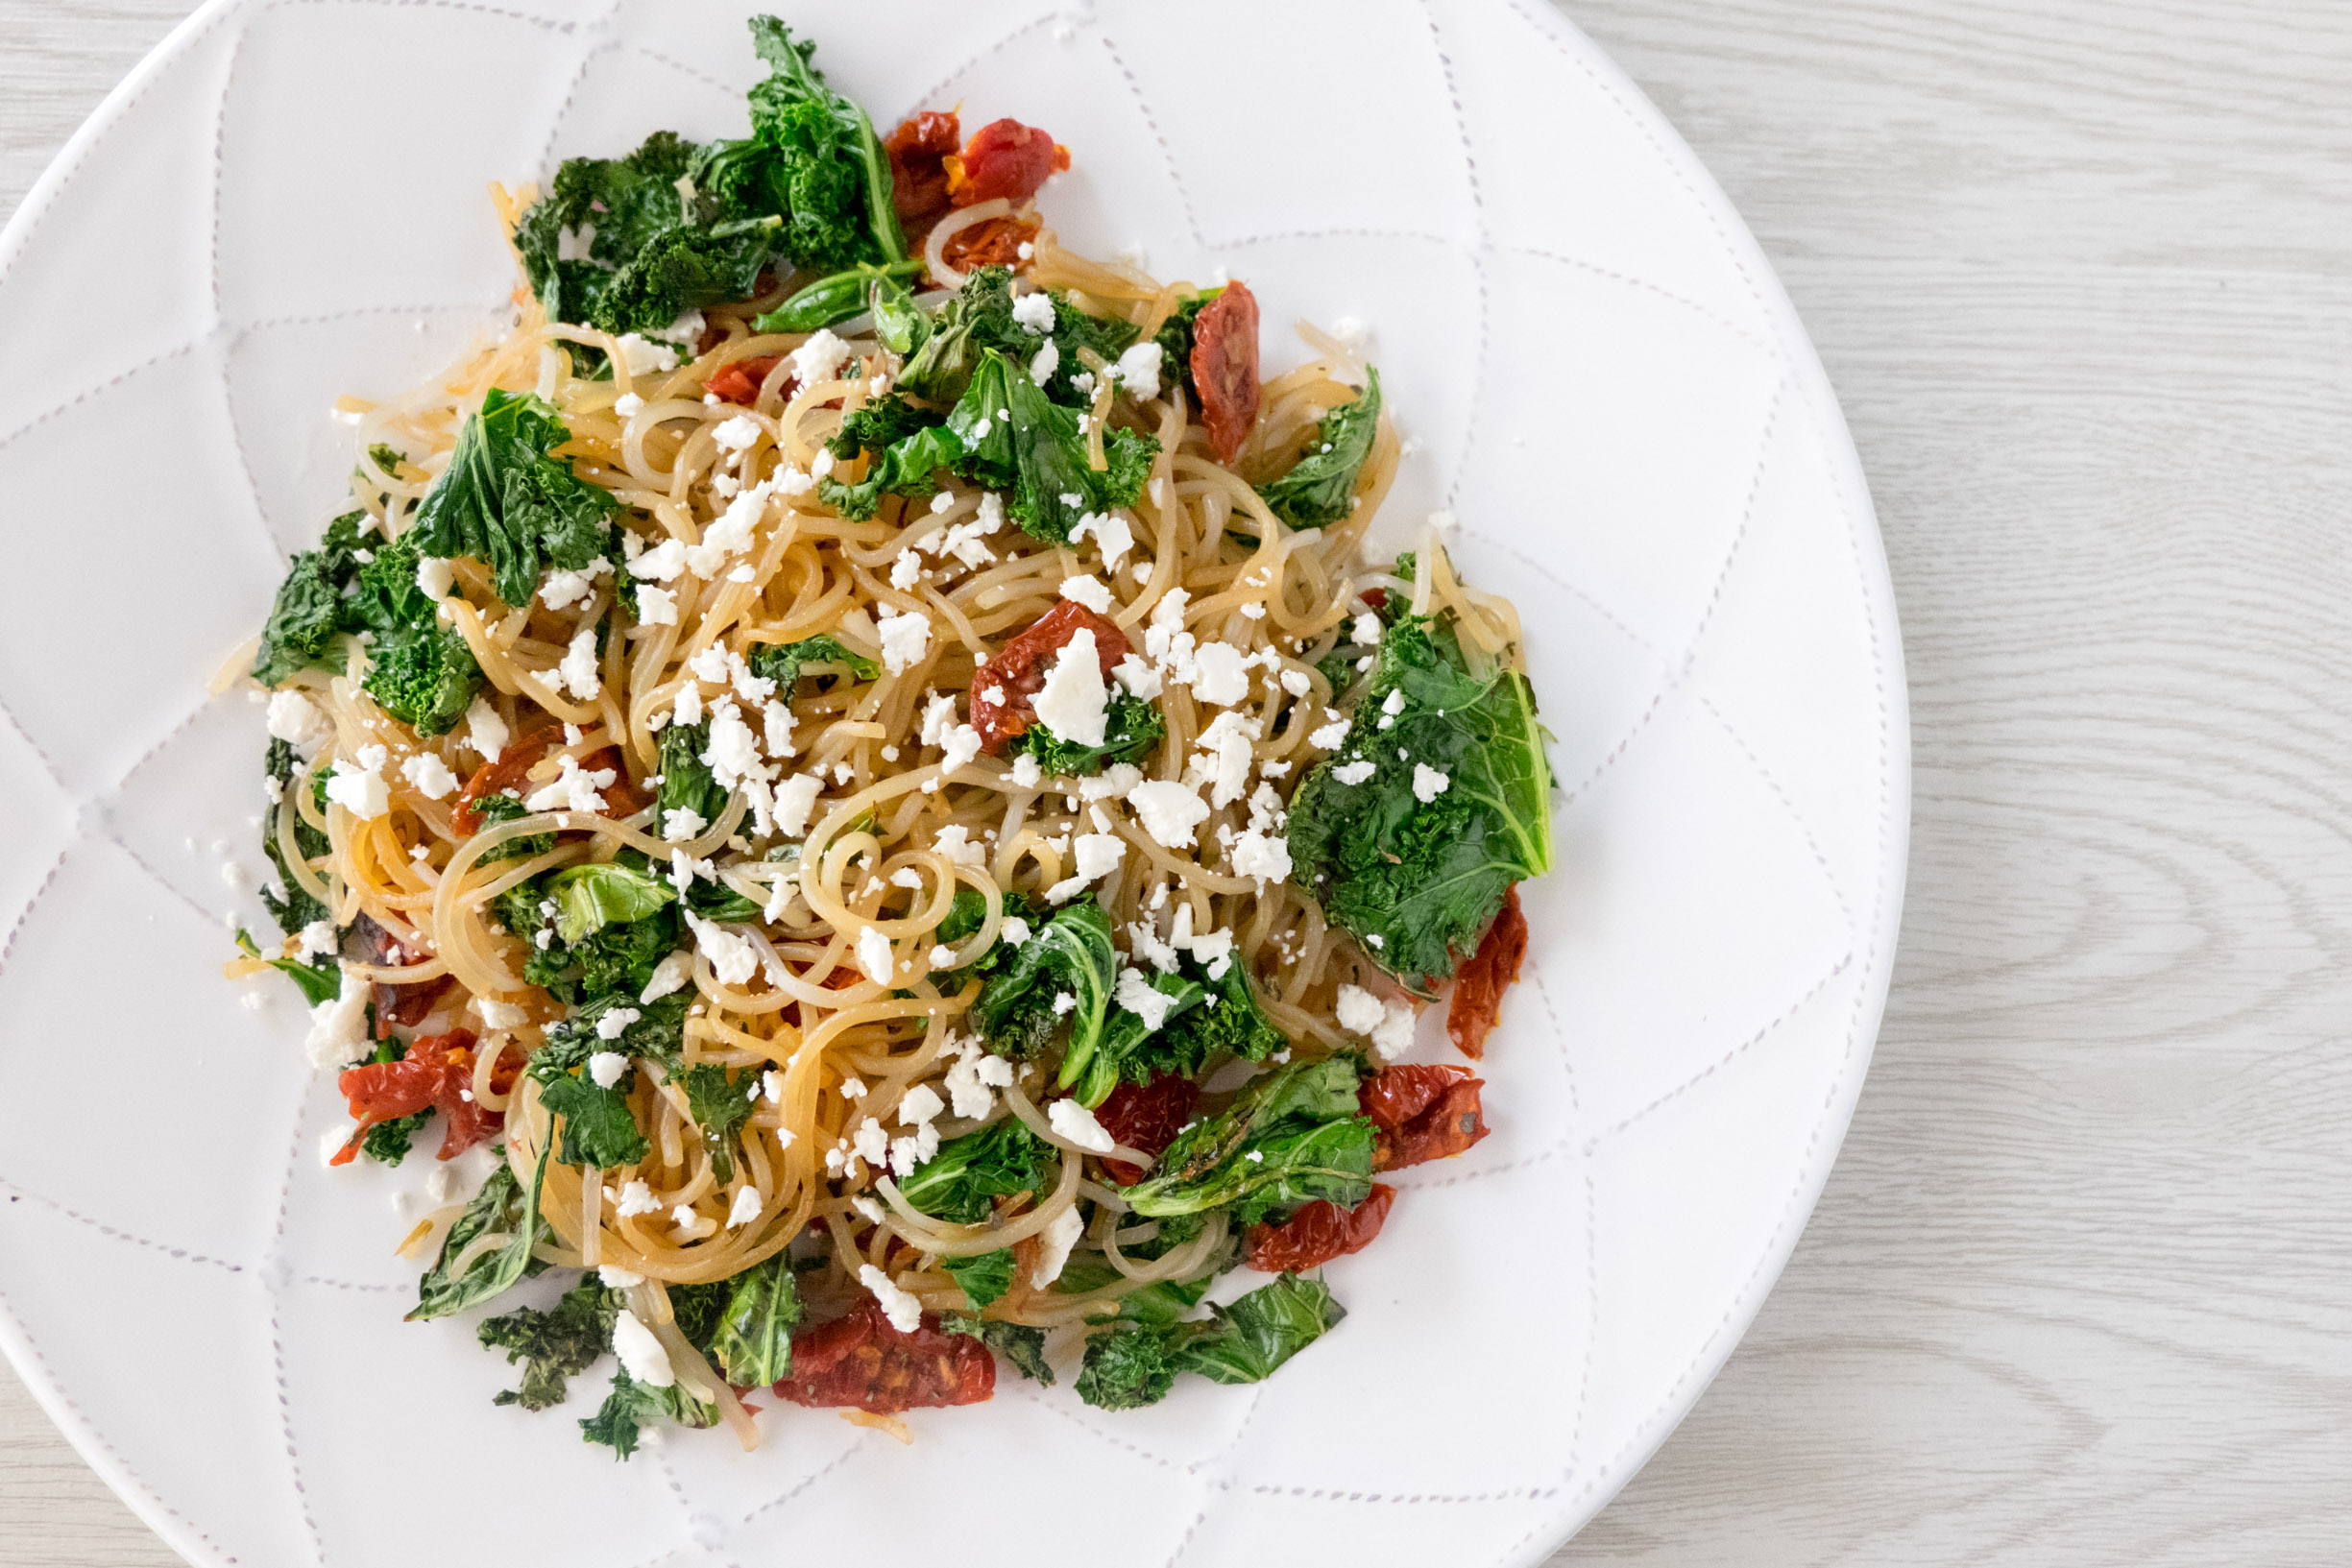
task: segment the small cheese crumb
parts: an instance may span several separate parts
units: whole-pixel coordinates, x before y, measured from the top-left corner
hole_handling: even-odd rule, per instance
[[[1450,780],[1446,773],[1418,761],[1414,766],[1413,791],[1417,799],[1423,804],[1430,804],[1449,787]]]
[[[629,1059],[626,1054],[615,1051],[597,1051],[591,1055],[588,1062],[589,1075],[598,1087],[609,1090],[615,1087],[628,1071]]]
[[[1090,573],[1077,575],[1064,579],[1060,586],[1060,597],[1077,602],[1099,615],[1109,615],[1113,602],[1108,587]]]
[[[460,783],[439,755],[428,751],[403,760],[400,770],[402,778],[420,793],[432,800],[440,800],[456,791]]]
[[[1091,1152],[1103,1153],[1115,1146],[1115,1142],[1107,1131],[1103,1129],[1093,1113],[1074,1098],[1064,1098],[1053,1101],[1048,1109],[1048,1122],[1053,1131],[1072,1145]]]
[[[1074,1202],[1050,1221],[1039,1237],[1040,1245],[1031,1278],[1031,1288],[1041,1290],[1052,1285],[1060,1275],[1075,1245],[1084,1232],[1084,1218]]]
[[[659,1339],[630,1310],[623,1308],[617,1316],[613,1328],[613,1348],[632,1381],[653,1387],[668,1387],[675,1384],[676,1378],[668,1354]]]
[[[894,1328],[903,1333],[911,1334],[920,1326],[922,1308],[920,1300],[895,1285],[882,1269],[870,1263],[861,1266],[859,1279],[880,1304]],[[1043,295],[1031,297],[1044,299]]]

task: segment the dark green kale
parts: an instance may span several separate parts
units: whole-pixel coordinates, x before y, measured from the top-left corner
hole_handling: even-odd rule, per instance
[[[950,415],[948,424],[966,450],[956,470],[969,481],[1008,494],[1007,514],[1039,543],[1064,544],[1082,517],[1131,505],[1142,489],[1158,449],[1156,438],[1121,428],[1105,432],[1106,469],[1099,471],[1090,467],[1086,441],[1079,427],[1079,411],[1052,401],[1044,389],[994,350],[985,350],[974,371],[971,385]]]
[[[921,407],[896,391],[846,413],[835,437],[828,444],[828,448],[840,460],[854,459],[865,451],[881,452],[920,431],[942,423],[942,417]]]
[[[639,1162],[651,1149],[627,1101],[639,1056],[660,1062],[668,1073],[678,1072],[688,994],[681,992],[642,1003],[631,994],[614,994],[591,1002],[547,1031],[545,1043],[529,1056],[526,1073],[541,1085],[543,1102],[550,1113],[564,1118],[561,1163],[603,1169]],[[601,1051],[633,1058],[621,1076],[610,1087],[599,1085],[586,1071],[590,1059]],[[632,1013],[616,1035],[607,1038],[598,1028],[609,1014]]]
[[[340,960],[329,954],[323,962],[313,964],[287,957],[263,958],[264,962],[294,980],[308,1004],[314,1007],[336,998],[341,988]],[[233,933],[237,947],[250,957],[262,958],[261,952],[248,931],[240,928]]]
[[[547,454],[570,439],[570,431],[550,406],[530,394],[512,394],[493,388],[478,410],[462,422],[449,463],[422,501],[407,539],[421,554],[440,558],[468,556],[490,567],[497,595],[510,606],[529,605],[545,567],[578,570],[612,548],[613,516],[619,505],[607,492],[578,477],[568,463]]]
[[[903,284],[893,277],[877,278],[870,292],[877,336],[886,348],[903,359],[919,351],[932,332],[932,320]]]
[[[1142,1085],[1166,1072],[1198,1078],[1211,1062],[1227,1055],[1262,1061],[1290,1043],[1264,1013],[1243,963],[1229,959],[1218,979],[1208,979],[1206,969],[1186,957],[1175,973],[1151,975],[1152,988],[1174,999],[1157,1030],[1148,1029],[1140,1014],[1121,1008],[1109,1019],[1100,1054],[1103,1064],[1077,1093],[1089,1105],[1098,1103],[1121,1076]],[[1101,1094],[1086,1099],[1089,1089],[1100,1087]],[[1109,1077],[1092,1081],[1107,1071]]]
[[[580,1066],[598,1050],[610,1050],[658,1061],[667,1073],[681,1070],[683,1030],[691,993],[682,990],[647,1002],[638,1001],[634,994],[603,997],[579,1007],[571,1016],[548,1028],[542,1048],[531,1055],[534,1070],[551,1073]],[[598,1025],[618,1010],[633,1015],[621,1024],[618,1034],[609,1039],[598,1033]]]
[[[599,1086],[583,1069],[579,1073],[540,1074],[534,1062],[533,1075],[542,1079],[542,1104],[548,1113],[562,1119],[561,1164],[604,1169],[635,1164],[645,1158],[652,1146],[638,1126],[625,1094],[636,1069],[634,1062],[612,1087]]]
[[[1051,1387],[1056,1380],[1043,1354],[1045,1332],[1040,1328],[1008,1322],[983,1319],[975,1315],[953,1312],[943,1315],[940,1327],[946,1332],[979,1339],[996,1354],[1010,1362],[1027,1379]]]
[[[477,1338],[486,1348],[506,1350],[509,1363],[525,1363],[520,1389],[499,1392],[493,1401],[497,1405],[517,1404],[534,1412],[565,1401],[568,1380],[585,1371],[610,1348],[613,1326],[621,1305],[619,1294],[605,1289],[592,1273],[568,1291],[548,1311],[523,1308],[483,1320],[477,1327]]]
[[[262,686],[277,687],[303,668],[340,670],[344,664],[334,645],[339,635],[357,629],[346,623],[344,598],[357,572],[363,527],[371,525],[367,513],[355,511],[332,519],[318,548],[295,554],[265,622],[252,674]]]
[[[1046,776],[1063,778],[1095,776],[1109,764],[1141,761],[1166,735],[1165,721],[1155,705],[1122,688],[1115,688],[1106,702],[1104,742],[1099,747],[1062,739],[1042,723],[1032,724],[1012,741],[1011,754],[1033,756]]]
[[[528,858],[547,853],[555,845],[555,833],[551,832],[528,834],[506,840],[481,856],[479,864],[488,864],[510,858]],[[521,799],[506,794],[489,794],[475,801],[473,807],[473,818],[483,827],[533,814]]]
[[[1296,1061],[1249,1085],[1228,1109],[1185,1127],[1164,1152],[1153,1175],[1121,1193],[1138,1216],[1162,1218],[1230,1206],[1235,1223],[1244,1225],[1288,1213],[1321,1198],[1350,1209],[1370,1194],[1374,1125],[1358,1111],[1363,1066],[1355,1056],[1342,1053],[1317,1062]]]
[[[1009,1290],[1013,1282],[1016,1265],[1011,1248],[999,1249],[968,1257],[945,1257],[941,1264],[964,1292],[972,1312],[982,1312]]]
[[[309,894],[290,875],[279,838],[279,813],[293,813],[292,833],[297,851],[307,860],[327,855],[330,847],[327,833],[302,821],[294,797],[307,774],[290,743],[273,738],[265,756],[265,774],[279,784],[275,797],[264,811],[261,831],[264,852],[277,870],[283,896],[265,888],[260,897],[283,935],[294,936],[309,925],[328,918],[328,908]]]
[[[544,896],[555,903],[554,925],[558,940],[573,946],[608,926],[637,922],[660,911],[677,901],[674,887],[643,866],[616,861],[567,867],[546,876]]]
[[[1163,1399],[1173,1386],[1176,1374],[1165,1334],[1141,1325],[1119,1322],[1088,1339],[1082,1363],[1075,1387],[1081,1401],[1094,1408],[1116,1411],[1149,1406]]]
[[[788,643],[757,643],[745,660],[754,676],[776,681],[780,694],[787,696],[805,672],[814,677],[848,675],[859,680],[875,680],[883,673],[879,663],[853,652],[830,635],[820,635]]]
[[[579,1421],[586,1441],[613,1447],[617,1459],[625,1460],[634,1454],[643,1426],[665,1419],[691,1428],[706,1428],[719,1420],[716,1405],[698,1399],[678,1383],[661,1388],[635,1382],[624,1369],[616,1369],[612,1389],[594,1416]]]
[[[521,214],[513,236],[527,277],[548,320],[585,326],[601,325],[603,298],[618,272],[662,235],[685,224],[690,216],[679,188],[698,149],[670,132],[657,132],[634,152],[620,159],[572,158],[561,163],[545,196]],[[687,308],[680,306],[652,326],[664,328]]]
[[[669,1284],[665,1287],[673,1320],[681,1335],[699,1351],[707,1351],[719,1327],[729,1294],[729,1282],[723,1280],[690,1284]]]
[[[384,711],[426,737],[447,733],[464,716],[481,681],[480,669],[465,638],[454,629],[428,623],[377,639],[370,647],[371,665],[363,687]]]
[[[879,325],[885,312],[891,313],[891,321],[904,324],[903,310],[921,317],[898,280],[919,277],[924,264],[917,258],[883,266],[858,265],[820,278],[796,291],[776,307],[757,317],[752,325],[755,333],[809,334],[875,308]],[[906,353],[908,348],[885,338],[895,352]],[[903,324],[898,330],[902,339],[908,335]]]
[[[563,940],[555,926],[561,907],[552,886],[555,872],[528,880],[497,897],[494,904],[501,924],[527,945],[522,977],[574,1007],[608,998],[632,1006],[663,959],[679,947],[680,922],[676,908],[658,905],[648,916],[596,927],[575,943]],[[589,911],[584,894],[575,896],[574,919]],[[669,893],[667,882],[656,884]]]
[[[1081,358],[1081,350],[1112,362],[1137,338],[1132,324],[1081,312],[1063,292],[1051,292],[1055,323],[1050,334],[1033,333],[1013,316],[1012,274],[1005,267],[982,267],[972,271],[958,293],[930,321],[928,335],[901,372],[897,385],[908,395],[936,404],[956,403],[965,397],[984,350],[995,350],[1026,373],[1041,348],[1050,342],[1055,350],[1055,369],[1042,389],[1054,401],[1075,407],[1086,407],[1092,399],[1076,382],[1078,375],[1089,374]]]
[[[620,334],[657,335],[672,329],[683,316],[706,306],[746,298],[758,291],[760,277],[773,254],[785,226],[772,215],[667,227],[646,240],[607,277],[585,325]],[[694,345],[681,344],[682,355],[691,357]]]
[[[1380,968],[1424,996],[1475,951],[1512,884],[1548,870],[1552,854],[1549,799],[1552,783],[1531,685],[1505,666],[1474,671],[1450,630],[1428,618],[1408,618],[1387,632],[1342,748],[1307,773],[1292,800],[1287,838],[1296,884],[1318,900],[1330,922],[1352,935]],[[1417,768],[1444,774],[1444,789],[1424,803],[1416,792]],[[1360,784],[1344,784],[1336,769],[1366,761],[1374,772]]]
[[[739,1387],[757,1387],[772,1385],[789,1374],[791,1363],[791,1330],[800,1320],[801,1309],[788,1258],[779,1253],[722,1283],[727,1292],[708,1348],[726,1379]]]
[[[1109,919],[1097,901],[1088,897],[1059,909],[1039,927],[990,977],[969,1014],[992,1052],[1018,1058],[1031,1058],[1059,1041],[1067,1043],[1061,1083],[1071,1085],[1101,1040],[1119,964]]]
[[[1371,450],[1377,430],[1381,400],[1378,372],[1370,369],[1367,387],[1356,398],[1328,412],[1305,446],[1305,453],[1286,474],[1256,488],[1271,511],[1296,528],[1317,527],[1344,520],[1354,509],[1357,478]]]
[[[551,1146],[543,1148],[527,1187],[517,1181],[510,1167],[501,1161],[451,1227],[433,1265],[420,1282],[420,1304],[407,1315],[407,1321],[450,1315],[494,1298],[524,1277],[533,1262],[532,1249],[539,1239],[551,1233],[538,1211]],[[503,1237],[501,1243],[473,1254],[460,1272],[451,1269],[477,1238],[488,1236]]]
[[[987,1219],[996,1198],[1046,1191],[1054,1181],[1060,1155],[1015,1119],[1006,1119],[943,1143],[934,1156],[899,1183],[901,1196],[916,1210],[951,1223],[972,1225]]]
[[[413,1138],[431,1118],[432,1112],[427,1110],[379,1122],[370,1127],[362,1140],[361,1152],[367,1157],[390,1167],[398,1167],[410,1151]]]
[[[734,1154],[736,1134],[753,1111],[750,1097],[758,1081],[748,1073],[741,1079],[733,1078],[725,1066],[700,1063],[684,1070],[681,1081],[715,1176],[721,1184],[732,1180],[735,1168]]]
[[[981,929],[986,918],[986,898],[977,889],[965,883],[957,887],[948,915],[942,920],[934,939],[940,945],[958,946]],[[934,972],[929,978],[942,997],[956,995],[971,978],[991,976],[1012,960],[1020,949],[1001,937],[968,965],[954,970]],[[1015,889],[1000,895],[1005,921],[1020,920],[1032,929],[1045,919],[1047,907],[1039,897]]]
[[[724,814],[729,793],[717,784],[703,755],[708,749],[709,725],[707,721],[691,726],[671,725],[662,731],[660,741],[661,783],[656,799],[656,826],[667,826],[670,813],[681,810],[691,811],[707,830]]]
[[[1200,401],[1198,386],[1192,375],[1190,365],[1197,317],[1205,305],[1224,292],[1222,287],[1191,294],[1179,302],[1155,333],[1154,340],[1163,350],[1163,374],[1183,384],[1189,406],[1198,409]]]
[[[877,515],[884,495],[928,495],[940,489],[935,476],[941,470],[955,470],[965,455],[960,437],[943,423],[925,426],[875,455],[864,478],[855,484],[830,477],[820,481],[820,498],[843,516],[861,521]]]

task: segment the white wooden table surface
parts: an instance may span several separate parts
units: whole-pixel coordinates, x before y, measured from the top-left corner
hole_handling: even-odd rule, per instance
[[[2296,1564],[2352,1560],[2352,2],[2339,0],[1569,0],[1569,9],[1662,105],[1744,211],[1796,299],[1841,394],[1879,500],[1903,614],[1917,742],[1914,859],[1896,983],[1877,1061],[1829,1192],[1754,1332],[1655,1462],[1556,1561],[1579,1564]],[[98,97],[187,9],[183,0],[0,0],[0,210],[8,209]],[[176,1560],[85,1469],[9,1375],[0,1372],[0,1565],[144,1568]]]

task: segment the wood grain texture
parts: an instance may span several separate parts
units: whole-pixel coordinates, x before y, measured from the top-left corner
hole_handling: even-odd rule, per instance
[[[2336,0],[1569,0],[1568,9],[1664,108],[1738,204],[1794,295],[1842,397],[1877,495],[1903,612],[1917,747],[1914,857],[1893,1002],[1855,1122],[1820,1209],[1753,1332],[1679,1433],[1556,1563],[1585,1565],[2303,1564],[2344,1560],[2352,1530],[2352,9]],[[0,207],[10,206],[80,116],[184,8],[168,0],[0,0]],[[161,1568],[174,1560],[88,1474],[12,1381],[0,1383],[0,1564]]]

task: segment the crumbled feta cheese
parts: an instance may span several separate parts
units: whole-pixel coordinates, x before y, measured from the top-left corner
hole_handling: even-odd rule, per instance
[[[491,998],[475,997],[473,1003],[486,1028],[497,1030],[510,1030],[521,1027],[529,1022],[528,1010],[517,1004],[502,1002]]]
[[[1025,753],[1015,760],[1008,773],[1009,780],[1015,786],[1027,789],[1038,786],[1042,779],[1042,767],[1033,755]]]
[[[590,599],[594,593],[594,583],[598,577],[609,574],[613,568],[606,558],[598,556],[578,569],[550,569],[541,587],[540,597],[548,609],[561,610]]]
[[[644,551],[627,566],[631,576],[639,580],[666,583],[673,580],[686,570],[687,547],[683,541],[671,538]]]
[[[1142,825],[1154,841],[1171,850],[1194,847],[1197,828],[1210,813],[1211,808],[1200,799],[1196,788],[1175,781],[1152,781],[1136,785],[1126,798]]]
[[[737,1192],[726,1221],[728,1228],[738,1228],[756,1220],[761,1215],[763,1206],[760,1194],[756,1187],[747,1184]]]
[[[676,951],[665,956],[653,972],[639,998],[641,1004],[649,1003],[683,989],[691,979],[691,959],[684,951]]]
[[[1232,960],[1234,938],[1228,929],[1193,936],[1189,945],[1194,957],[1204,965],[1207,977],[1212,981],[1222,979]]]
[[[587,1065],[589,1075],[597,1086],[608,1090],[614,1088],[627,1073],[630,1059],[625,1053],[615,1051],[597,1051],[591,1055]]]
[[[923,1309],[919,1299],[895,1285],[882,1269],[869,1263],[860,1268],[859,1279],[881,1306],[893,1327],[902,1333],[911,1334],[919,1327]]]
[[[910,591],[922,578],[923,567],[920,556],[914,549],[904,549],[893,563],[888,579],[891,586],[901,591]]]
[[[1074,1098],[1064,1098],[1054,1100],[1048,1108],[1049,1125],[1055,1133],[1075,1146],[1095,1153],[1108,1152],[1116,1143],[1091,1111]]]
[[[629,1025],[639,1021],[643,1014],[636,1008],[619,1007],[609,1009],[598,1017],[595,1025],[596,1036],[603,1041],[617,1041],[622,1038]]]
[[[696,577],[707,579],[716,576],[731,558],[749,546],[767,500],[768,488],[764,483],[744,492],[732,500],[723,514],[705,530],[701,542],[683,550],[686,568]]]
[[[1106,568],[1115,570],[1134,546],[1132,527],[1123,515],[1113,514],[1088,514],[1071,528],[1071,541],[1076,543],[1091,533],[1096,540]],[[1108,613],[1106,606],[1098,613]],[[1065,596],[1069,596],[1065,583]]]
[[[1257,726],[1235,712],[1221,713],[1197,739],[1198,753],[1186,769],[1186,784],[1196,784],[1204,782],[1212,783],[1211,806],[1221,808],[1243,796],[1247,788],[1249,772],[1254,758],[1252,741]]]
[[[898,674],[923,658],[929,646],[932,630],[930,619],[920,613],[885,613],[876,620],[885,668],[891,674]]]
[[[532,811],[555,810],[597,814],[604,810],[607,803],[599,791],[618,782],[618,775],[616,769],[583,770],[575,758],[568,754],[559,758],[559,777],[527,797],[524,804]]]
[[[1159,397],[1163,375],[1163,350],[1157,342],[1148,340],[1131,345],[1113,366],[1113,373],[1121,386],[1139,400]]]
[[[1406,699],[1402,688],[1398,688],[1391,690],[1381,705],[1380,711],[1383,715],[1393,718],[1402,713],[1406,705]]]
[[[1355,615],[1351,628],[1351,637],[1354,643],[1360,645],[1374,645],[1380,641],[1382,631],[1381,619],[1376,613],[1368,611]]]
[[[639,623],[646,625],[678,625],[675,591],[647,586],[640,586],[636,593]]]
[[[1285,837],[1252,829],[1235,839],[1228,852],[1230,866],[1235,875],[1253,878],[1263,882],[1278,882],[1288,878],[1293,865]]]
[[[437,753],[424,752],[403,760],[400,769],[402,778],[412,787],[428,799],[440,800],[458,790],[459,781]]]
[[[710,825],[699,813],[688,808],[667,809],[664,814],[662,836],[666,842],[680,843],[693,840]]]
[[[1043,1290],[1058,1279],[1076,1243],[1084,1232],[1084,1219],[1074,1203],[1055,1216],[1039,1235],[1040,1245],[1031,1278],[1031,1288]]]
[[[1140,1018],[1147,1033],[1159,1030],[1177,998],[1152,984],[1143,972],[1132,968],[1121,968],[1113,1000],[1119,1007]]]
[[[643,1283],[644,1276],[637,1272],[616,1265],[600,1265],[597,1269],[599,1283],[610,1290],[620,1290]]]
[[[1041,291],[1024,295],[1013,302],[1011,313],[1014,321],[1033,336],[1043,336],[1054,332],[1056,320],[1055,305],[1049,294]]]
[[[892,977],[894,964],[892,946],[888,938],[870,926],[862,927],[856,944],[856,958],[860,968],[869,979],[878,984],[888,984]]]
[[[1338,718],[1312,732],[1308,737],[1310,745],[1321,750],[1334,750],[1344,743],[1349,732],[1349,722],[1344,718]]]
[[[1379,998],[1364,988],[1344,983],[1338,989],[1334,1017],[1342,1028],[1356,1034],[1369,1036],[1385,1019],[1385,1008]]]
[[[616,341],[620,349],[625,367],[632,377],[667,373],[675,370],[679,362],[678,350],[670,344],[654,342],[635,331],[620,335]]]
[[[1108,615],[1113,602],[1108,587],[1088,572],[1064,579],[1060,586],[1060,597],[1077,602],[1099,615]]]
[[[306,962],[314,957],[335,954],[340,952],[340,942],[334,924],[323,919],[307,924],[298,935],[297,959]]]
[[[1128,845],[1116,833],[1097,832],[1079,835],[1074,844],[1076,875],[1082,880],[1093,881],[1114,870],[1124,857]]]
[[[928,1085],[917,1085],[902,1096],[897,1111],[898,1122],[905,1126],[919,1126],[934,1121],[947,1106],[936,1092]]]
[[[1059,350],[1050,339],[1043,343],[1032,357],[1028,368],[1028,374],[1034,384],[1042,388],[1050,381],[1059,367]]]
[[[448,596],[454,584],[454,572],[450,561],[441,558],[424,557],[419,560],[415,579],[419,590],[428,597],[437,600]]]
[[[623,420],[633,420],[645,406],[643,398],[632,391],[617,398],[613,406],[616,416]]]
[[[805,834],[821,787],[821,780],[810,775],[801,775],[778,784],[774,788],[772,812],[775,831],[784,837],[796,838]]]
[[[721,450],[735,452],[745,450],[755,444],[763,433],[764,428],[759,421],[747,414],[739,414],[723,422],[713,430],[714,441]]]
[[[969,829],[962,824],[952,824],[938,830],[934,835],[934,850],[952,864],[981,869],[987,865],[987,855],[984,847],[971,839]]]
[[[1001,940],[1015,947],[1025,944],[1031,937],[1031,929],[1028,922],[1020,917],[1010,916],[1001,921],[1000,931]]]
[[[1064,645],[1032,704],[1033,713],[1057,738],[1077,744],[1100,747],[1105,739],[1107,692],[1103,683],[1095,635],[1091,629],[1081,629]]]
[[[1118,683],[1135,697],[1148,702],[1160,696],[1163,685],[1159,671],[1130,650],[1114,668],[1113,674]]]
[[[334,726],[325,713],[303,693],[291,689],[271,693],[265,714],[267,732],[271,737],[289,743],[306,759],[334,736]]]
[[[1417,799],[1423,804],[1430,804],[1449,787],[1450,780],[1446,773],[1418,761],[1415,765],[1412,788]]]
[[[589,702],[600,695],[602,689],[599,670],[595,627],[583,626],[572,639],[556,671],[565,688],[576,702]]]
[[[467,711],[468,744],[487,761],[497,761],[511,736],[509,726],[485,697],[476,695]]]
[[[939,742],[943,753],[940,763],[941,774],[950,774],[974,760],[982,749],[982,740],[977,730],[969,724],[958,724],[950,728]]]
[[[1369,1037],[1375,1054],[1384,1060],[1394,1060],[1408,1051],[1412,1046],[1417,1022],[1415,1010],[1404,1002],[1391,1002],[1386,1005],[1383,1021],[1370,1033]]]
[[[792,377],[806,387],[837,377],[845,362],[854,355],[849,344],[827,328],[820,328],[788,355]]]
[[[1229,642],[1212,641],[1199,645],[1194,655],[1194,673],[1190,684],[1195,696],[1203,702],[1217,706],[1229,706],[1241,701],[1248,693],[1249,685],[1243,651]]]
[[[760,969],[759,950],[746,938],[688,910],[686,918],[694,933],[698,950],[711,964],[714,973],[723,985],[739,987],[749,980]]]
[[[1311,688],[1311,679],[1305,670],[1294,668],[1284,668],[1279,675],[1279,684],[1284,691],[1295,697],[1305,697]]]
[[[327,799],[364,820],[383,816],[389,810],[389,784],[380,772],[390,757],[387,748],[379,743],[360,748],[355,760],[335,760],[332,764],[333,772],[326,786]]]
[[[1335,767],[1332,771],[1332,777],[1340,784],[1351,786],[1360,785],[1373,776],[1377,767],[1371,760],[1360,759]]]
[[[374,1049],[366,1012],[373,996],[373,984],[347,969],[342,974],[339,996],[315,1006],[304,1048],[314,1068],[341,1068],[364,1059]]]
[[[668,1355],[662,1342],[629,1309],[623,1308],[615,1318],[612,1337],[615,1354],[632,1381],[651,1387],[670,1387],[677,1379]]]
[[[630,1179],[614,1199],[616,1217],[626,1218],[660,1212],[662,1205],[652,1193],[647,1183],[642,1179]],[[608,1188],[607,1197],[614,1196]]]

